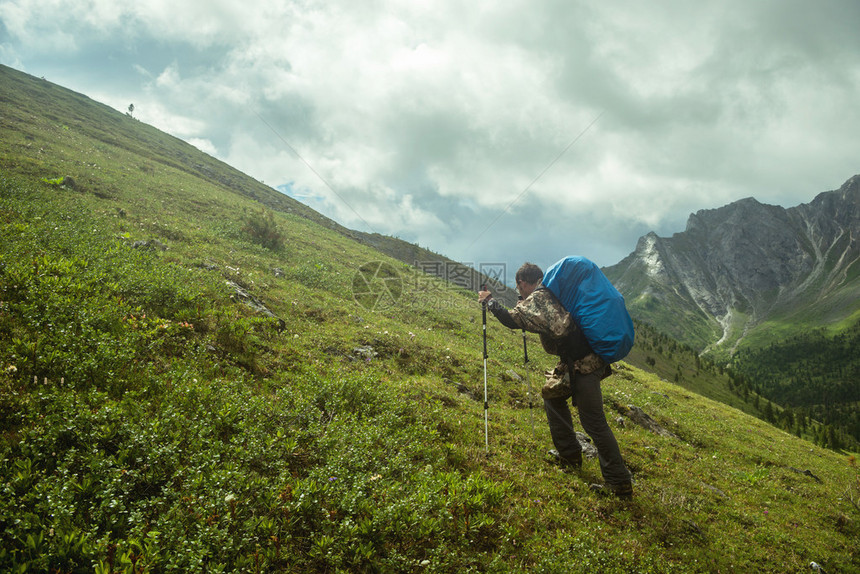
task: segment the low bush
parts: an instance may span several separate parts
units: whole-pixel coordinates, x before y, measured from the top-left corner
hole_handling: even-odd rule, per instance
[[[284,247],[285,239],[284,235],[280,230],[272,212],[270,211],[261,209],[245,217],[243,230],[251,241],[271,250],[276,251],[280,250]]]

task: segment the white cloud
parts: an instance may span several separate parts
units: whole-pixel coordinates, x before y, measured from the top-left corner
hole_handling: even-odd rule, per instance
[[[155,80],[155,86],[160,89],[170,90],[175,89],[181,82],[178,67],[176,64],[172,64],[172,65],[163,70]]]
[[[214,156],[218,156],[218,151],[212,142],[206,139],[194,138],[190,138],[185,141],[194,146],[205,153]]]

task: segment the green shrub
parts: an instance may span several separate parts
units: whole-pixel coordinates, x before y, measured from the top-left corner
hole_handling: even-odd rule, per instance
[[[279,229],[277,224],[271,211],[261,209],[244,218],[244,223],[243,232],[248,235],[251,241],[273,251],[281,250],[284,246],[285,238],[283,234]]]

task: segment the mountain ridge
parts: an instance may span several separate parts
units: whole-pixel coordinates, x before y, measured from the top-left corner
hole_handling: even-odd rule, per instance
[[[666,238],[652,232],[640,238],[634,251],[619,263],[604,270],[628,300],[632,313],[704,352],[718,350],[730,356],[748,335],[772,319],[792,317],[800,323],[817,325],[843,320],[857,312],[860,306],[854,297],[860,290],[857,279],[860,274],[860,176],[852,176],[837,190],[821,193],[808,203],[789,208],[764,204],[750,196],[717,209],[701,210],[689,216],[685,231]],[[681,322],[655,312],[655,300],[682,312]]]
[[[860,441],[860,389],[855,380],[860,368],[860,357],[849,349],[856,343],[860,311],[860,176],[852,176],[839,189],[818,194],[809,202],[790,208],[764,204],[749,197],[715,209],[702,210],[690,215],[685,230],[665,239],[652,232],[640,238],[634,253],[604,271],[624,295],[633,316],[731,370],[734,380],[782,407],[797,409]]]

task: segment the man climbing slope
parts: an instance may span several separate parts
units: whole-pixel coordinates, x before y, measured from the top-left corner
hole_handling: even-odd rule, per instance
[[[573,318],[578,314],[565,308],[558,296],[543,284],[544,274],[537,265],[526,263],[516,273],[516,283],[521,299],[513,309],[508,310],[493,299],[490,291],[479,291],[479,298],[502,324],[511,329],[522,329],[539,334],[543,348],[549,353],[560,357],[560,362],[554,371],[555,379],[569,378],[570,390],[559,393],[544,393],[544,403],[552,439],[561,461],[577,469],[582,466],[582,448],[576,437],[568,402],[569,397],[578,409],[581,424],[596,446],[604,485],[591,485],[594,490],[611,493],[622,498],[632,498],[631,474],[625,464],[616,440],[605,418],[600,381],[611,373],[608,362],[595,353],[584,332]],[[553,274],[555,291],[564,298],[570,300],[571,307],[582,306],[582,302],[568,296],[597,272],[608,283],[594,264],[584,257],[566,258],[549,269]],[[565,282],[563,290],[556,287],[559,282]]]

